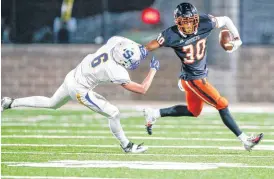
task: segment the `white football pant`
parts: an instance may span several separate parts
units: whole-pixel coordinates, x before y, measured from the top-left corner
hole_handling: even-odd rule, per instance
[[[125,135],[121,126],[119,117],[120,113],[117,107],[113,105],[109,102],[103,97],[95,92],[77,83],[74,78],[74,70],[68,73],[63,83],[57,90],[51,98],[46,97],[42,96],[35,96],[23,98],[19,98],[14,100],[10,108],[19,107],[26,107],[47,108],[56,109],[62,106],[70,100],[75,100],[84,105],[92,110],[105,116],[109,119],[109,126],[113,134],[120,142],[123,147],[126,147],[129,142]]]

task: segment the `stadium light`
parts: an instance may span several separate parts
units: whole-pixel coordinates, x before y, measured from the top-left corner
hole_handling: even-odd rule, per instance
[[[160,14],[158,10],[153,8],[147,8],[143,10],[142,13],[142,21],[147,24],[156,24],[160,22]]]

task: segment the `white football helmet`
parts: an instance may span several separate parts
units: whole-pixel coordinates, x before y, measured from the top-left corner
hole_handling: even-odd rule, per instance
[[[139,65],[141,60],[145,59],[146,55],[147,57],[147,52],[145,48],[141,45],[129,40],[125,40],[116,44],[112,51],[112,55],[115,61],[126,68],[127,69],[133,70],[137,68]]]

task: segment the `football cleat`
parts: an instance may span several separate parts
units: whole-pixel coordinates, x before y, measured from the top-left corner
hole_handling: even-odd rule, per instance
[[[254,136],[253,135],[249,137],[248,138],[246,142],[244,142],[244,147],[247,151],[251,151],[252,149],[255,145],[259,144],[259,143],[262,139],[264,135],[263,133],[258,134],[260,135]]]
[[[11,108],[11,105],[14,100],[15,99],[13,99],[9,97],[5,97],[1,99],[1,112],[7,109]]]
[[[124,148],[121,146],[124,152],[127,153],[142,153],[148,150],[148,148],[142,145],[144,144],[142,143],[138,145],[135,144],[131,142],[128,143],[130,144],[126,145],[128,146]]]
[[[153,109],[149,108],[145,109],[144,108],[143,112],[145,119],[145,121],[146,125],[145,123],[147,133],[150,135],[152,135],[152,127],[155,122],[156,122],[157,118],[155,116],[154,118],[154,113]]]
[[[152,124],[148,124],[148,123],[144,126],[146,126],[146,130],[149,135],[152,135]]]

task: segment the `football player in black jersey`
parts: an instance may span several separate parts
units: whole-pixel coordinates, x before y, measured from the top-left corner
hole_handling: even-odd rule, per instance
[[[213,29],[220,28],[225,26],[232,34],[235,39],[229,43],[234,47],[228,52],[230,53],[236,50],[242,43],[237,29],[229,17],[223,16],[217,17],[207,14],[199,14],[196,8],[191,3],[181,3],[175,8],[174,15],[175,25],[166,29],[160,33],[157,39],[151,41],[145,46],[147,50],[151,51],[163,46],[172,48],[182,62],[181,72],[179,82],[179,88],[185,91],[187,105],[178,105],[167,108],[159,109],[144,109],[144,115],[146,119],[147,132],[151,135],[152,133],[152,125],[156,122],[156,118],[170,116],[186,116],[195,117],[199,116],[203,108],[203,104],[206,103],[217,109],[224,123],[240,140],[243,144],[246,150],[251,150],[263,137],[262,133],[256,136],[248,136],[239,129],[228,109],[228,102],[218,91],[215,87],[213,87],[207,79],[208,70],[207,65],[207,38]]]

